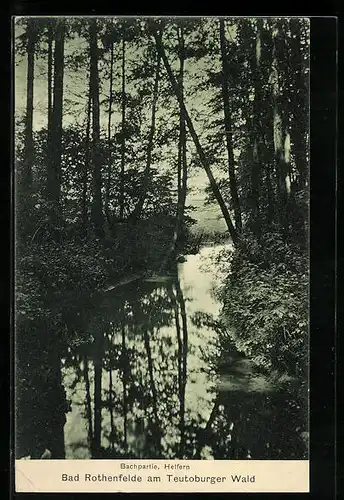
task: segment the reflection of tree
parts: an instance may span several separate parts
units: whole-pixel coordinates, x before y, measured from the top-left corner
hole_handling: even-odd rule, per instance
[[[300,456],[300,443],[289,450],[291,441],[295,442],[295,419],[289,423],[279,408],[285,403],[276,401],[270,396],[240,390],[217,393],[215,388],[206,397],[204,406],[194,403],[187,395],[187,385],[195,372],[190,359],[200,358],[199,351],[209,331],[214,328],[212,318],[197,314],[188,319],[185,301],[179,280],[175,277],[167,284],[157,286],[150,283],[139,285],[129,293],[115,294],[100,313],[94,315],[91,327],[94,343],[85,348],[81,346],[74,347],[73,363],[76,377],[84,382],[86,414],[90,436],[94,432],[93,441],[96,445],[93,456],[101,458],[194,458],[238,459],[291,458]],[[89,356],[94,361],[94,425],[92,430],[91,395],[92,382],[89,373]],[[76,352],[83,352],[83,370],[79,370]]]
[[[92,456],[96,458],[99,456],[101,443],[101,426],[102,390],[102,368],[103,354],[104,342],[103,344],[104,336],[100,323],[94,326],[95,335],[94,350],[94,356],[93,360],[94,364],[94,428],[93,445]]]
[[[160,444],[160,438],[161,432],[159,419],[158,414],[158,409],[157,404],[158,398],[154,378],[153,368],[153,364],[151,350],[148,333],[146,329],[144,331],[144,340],[147,357],[148,367],[150,382],[151,389],[154,418],[155,422],[154,421],[155,432],[153,431],[154,440],[156,445],[157,451],[160,452],[161,445]]]
[[[123,421],[124,443],[124,447],[126,451],[128,446],[127,439],[127,416],[128,412],[127,393],[128,366],[128,360],[126,344],[126,329],[124,321],[125,319],[125,311],[124,307],[120,312],[121,318],[121,364],[123,391]]]
[[[180,417],[180,421],[179,425],[180,429],[180,441],[178,457],[183,459],[185,450],[185,391],[187,380],[187,364],[188,342],[187,320],[186,315],[185,303],[182,291],[179,282],[178,277],[176,277],[174,284],[176,292],[175,296],[173,289],[169,292],[171,297],[173,306],[178,346],[178,377],[179,395]],[[181,315],[182,321],[182,330],[180,326],[179,315]]]
[[[113,402],[113,384],[112,373],[113,367],[112,348],[114,337],[114,331],[112,327],[112,322],[110,322],[110,326],[111,330],[110,335],[110,342],[108,347],[109,353],[109,400],[110,422],[110,438],[111,450],[115,449],[114,448],[114,425]]]
[[[16,433],[16,458],[29,455],[34,459],[39,459],[45,450],[49,450],[53,459],[65,459],[64,433],[65,415],[68,409],[65,392],[62,381],[60,351],[61,347],[55,326],[49,319],[29,321],[16,326],[16,397],[15,401]],[[31,356],[26,356],[29,351]]]
[[[92,418],[91,397],[90,390],[89,369],[89,365],[88,367],[89,362],[88,357],[85,355],[83,360],[84,364],[84,376],[86,391],[86,412],[88,424],[88,441],[90,446],[92,446],[93,438],[93,429]]]

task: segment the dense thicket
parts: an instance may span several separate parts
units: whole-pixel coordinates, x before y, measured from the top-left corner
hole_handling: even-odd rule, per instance
[[[48,19],[40,18],[17,21],[16,55],[27,62],[25,110],[16,116],[17,292],[18,318],[27,321],[48,314],[47,300],[63,297],[67,291],[93,292],[111,279],[118,279],[129,273],[160,271],[179,255],[196,245],[192,237],[192,211],[187,198],[194,174],[202,170],[208,181],[206,188],[209,202],[220,210],[234,246],[227,258],[231,260],[231,271],[220,293],[223,304],[223,321],[242,349],[267,368],[284,366],[298,374],[304,373],[307,348],[307,284],[308,172],[308,21],[300,19],[148,19],[72,18]]]

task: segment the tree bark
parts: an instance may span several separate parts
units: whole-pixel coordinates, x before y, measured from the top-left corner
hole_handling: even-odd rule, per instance
[[[223,102],[224,120],[226,141],[228,160],[228,171],[230,190],[234,211],[235,225],[237,232],[241,232],[242,228],[241,212],[236,180],[234,159],[233,146],[233,141],[232,122],[230,110],[230,102],[228,90],[229,80],[229,71],[226,46],[225,27],[225,23],[224,19],[220,19],[220,43],[222,67],[222,92]]]
[[[165,52],[162,40],[161,34],[154,30],[153,33],[156,43],[157,49],[160,54],[165,66],[173,91],[175,94],[181,108],[182,108],[189,131],[194,143],[202,165],[207,174],[213,193],[219,205],[228,228],[229,233],[232,239],[234,245],[239,244],[239,236],[233,224],[228,210],[212,172],[205,154],[199,140],[191,119],[185,105],[177,82],[174,76]]]
[[[90,20],[90,87],[92,102],[92,147],[91,154],[93,181],[93,201],[91,209],[91,217],[96,237],[103,238],[104,234],[104,224],[102,206],[101,190],[102,182],[100,152],[100,118],[99,95],[99,83],[98,60],[97,25],[96,19]]]
[[[142,185],[140,192],[140,197],[137,204],[134,209],[130,217],[133,222],[137,221],[141,216],[142,211],[145,199],[147,195],[150,179],[153,146],[154,144],[154,139],[156,124],[156,113],[158,97],[159,82],[160,76],[160,63],[161,59],[159,54],[157,54],[156,67],[154,86],[153,93],[152,103],[151,124],[147,147],[147,152],[146,163]]]

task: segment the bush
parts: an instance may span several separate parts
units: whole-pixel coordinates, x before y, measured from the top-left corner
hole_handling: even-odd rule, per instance
[[[249,356],[261,369],[283,371],[304,378],[307,368],[308,340],[308,289],[307,258],[295,248],[285,244],[275,235],[270,234],[265,237],[262,245],[258,245],[254,242],[245,246],[245,250],[236,250],[233,255],[230,275],[220,293],[223,303],[222,319],[240,351]]]

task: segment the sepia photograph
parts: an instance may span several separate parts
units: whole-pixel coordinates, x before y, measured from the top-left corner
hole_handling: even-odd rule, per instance
[[[15,295],[15,460],[24,460],[248,460],[308,460],[309,423],[309,19],[300,17],[98,17],[94,16],[40,17],[20,16],[13,19],[14,123]]]

